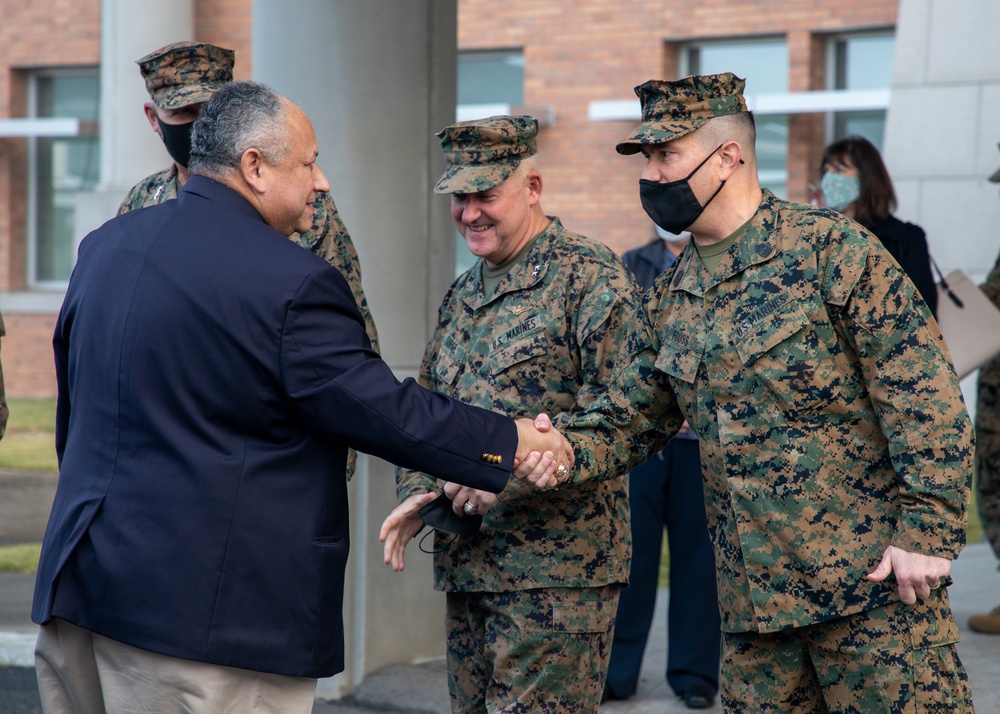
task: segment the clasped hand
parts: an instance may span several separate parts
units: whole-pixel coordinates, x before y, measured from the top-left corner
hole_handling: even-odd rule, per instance
[[[534,420],[525,418],[517,419],[518,441],[515,467],[513,474],[516,478],[526,481],[539,490],[551,489],[566,481],[571,474],[574,458],[572,447],[568,441],[558,430],[554,429],[548,416],[541,412]]]
[[[516,463],[513,475],[520,480],[528,482],[538,490],[549,490],[566,481],[570,476],[574,460],[572,447],[562,434],[553,428],[547,414],[538,414],[534,421],[524,418],[516,420],[518,435],[518,444],[515,456]],[[380,541],[384,543],[384,563],[392,565],[394,571],[402,571],[405,566],[405,550],[408,543],[425,526],[418,512],[420,507],[436,498],[438,494],[433,492],[410,496],[394,509],[384,521],[380,530]],[[497,503],[495,495],[450,483],[445,485],[445,492],[453,501],[453,508],[460,517],[467,501],[473,504],[481,515]]]

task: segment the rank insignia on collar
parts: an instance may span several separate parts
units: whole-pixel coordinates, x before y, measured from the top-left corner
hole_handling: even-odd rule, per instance
[[[535,264],[533,269],[532,276],[533,277],[538,277],[540,271],[542,267],[543,266]]]

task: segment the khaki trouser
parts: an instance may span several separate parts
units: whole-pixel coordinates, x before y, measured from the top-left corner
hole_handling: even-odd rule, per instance
[[[181,659],[139,649],[96,634],[59,619],[54,619],[40,629],[35,652],[36,669],[44,714],[169,714],[175,712],[187,714],[311,714],[317,680],[278,675]]]

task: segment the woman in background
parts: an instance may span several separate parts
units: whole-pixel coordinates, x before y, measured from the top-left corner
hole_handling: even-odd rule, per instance
[[[820,189],[823,204],[848,216],[876,235],[913,283],[936,319],[937,292],[932,273],[925,232],[920,226],[900,220],[891,214],[897,205],[896,195],[888,172],[877,148],[864,137],[851,136],[832,143],[825,149],[821,165],[822,178]]]

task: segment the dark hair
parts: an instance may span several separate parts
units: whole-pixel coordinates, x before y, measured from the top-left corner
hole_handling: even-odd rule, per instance
[[[831,164],[845,164],[844,158],[857,169],[860,182],[860,196],[854,204],[854,220],[870,229],[882,222],[896,207],[897,200],[891,179],[878,150],[870,141],[860,136],[851,136],[832,143],[824,151],[820,169],[821,175]]]
[[[249,81],[237,81],[226,84],[204,105],[193,127],[189,171],[215,178],[229,173],[239,167],[242,156],[247,149],[257,148],[269,162],[281,162],[289,149],[285,120],[285,105],[281,96],[265,85]]]

